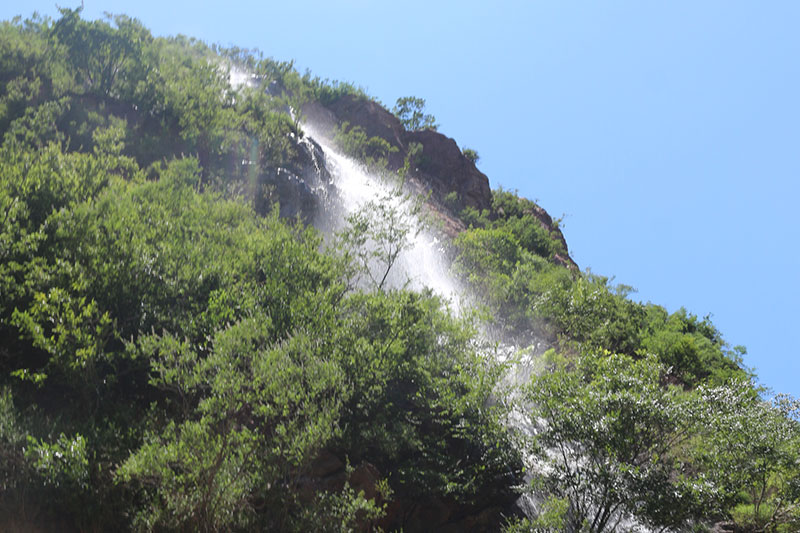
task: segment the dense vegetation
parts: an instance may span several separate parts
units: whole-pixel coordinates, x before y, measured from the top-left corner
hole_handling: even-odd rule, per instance
[[[301,103],[315,100],[325,105],[346,94],[367,97],[351,84],[331,83],[245,50],[212,48],[187,37],[155,38],[136,20],[84,21],[79,10],[63,9],[61,19],[17,20],[0,25],[0,524],[7,528],[65,530],[322,530],[423,529],[430,526],[418,509],[450,509],[454,520],[492,508],[503,508],[509,531],[607,531],[629,517],[658,528],[680,529],[729,518],[752,530],[790,531],[798,526],[800,494],[798,407],[790,397],[763,401],[740,363],[741,349],[729,347],[709,320],[630,300],[628,290],[596,275],[576,272],[563,259],[567,251],[532,203],[508,191],[496,190],[491,211],[461,213],[469,228],[455,240],[456,267],[506,337],[523,346],[537,339],[549,346],[530,382],[509,391],[502,383],[507,367],[488,357],[471,319],[455,317],[434,293],[389,288],[371,271],[372,287],[356,282],[366,274],[362,243],[385,241],[388,247],[377,255],[390,268],[408,230],[387,232],[374,225],[396,215],[375,204],[371,218],[352,218],[337,247],[326,247],[315,229],[279,217],[269,177],[301,161]],[[341,123],[339,146],[376,167],[383,167],[391,146]],[[408,98],[397,109],[412,129],[435,126],[419,99]],[[513,516],[514,491],[531,491],[544,503],[526,520]],[[233,65],[253,74],[274,92],[231,87],[227,71]],[[541,428],[534,435],[519,434],[507,422],[512,408]],[[524,455],[547,464],[523,484]]]
[[[460,216],[469,227],[455,241],[457,252],[455,267],[468,281],[479,304],[489,309],[501,337],[521,346],[544,339],[550,348],[534,365],[534,376],[521,393],[530,424],[540,429],[530,437],[527,449],[539,462],[541,471],[534,473],[530,488],[547,495],[539,521],[524,520],[508,527],[515,531],[606,531],[624,527],[625,516],[656,529],[700,527],[710,519],[733,518],[739,531],[794,531],[800,524],[800,451],[800,402],[780,394],[767,402],[760,397],[751,373],[742,367],[743,346],[730,347],[708,317],[700,319],[682,309],[671,314],[658,305],[630,300],[631,287],[611,285],[608,278],[576,271],[559,259],[564,247],[554,230],[558,223],[537,215],[539,208],[533,202],[501,189],[494,192],[492,209],[480,213],[469,207]]]

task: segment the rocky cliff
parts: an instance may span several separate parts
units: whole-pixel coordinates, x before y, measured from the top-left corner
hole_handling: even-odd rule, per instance
[[[422,146],[422,153],[411,170],[412,177],[429,187],[436,199],[441,200],[449,193],[457,193],[462,205],[482,210],[491,208],[491,191],[487,176],[478,170],[474,163],[464,156],[454,140],[433,130],[407,131],[395,116],[376,102],[352,95],[346,95],[325,106],[317,102],[307,105],[304,110],[309,122],[318,128],[318,133],[332,138],[336,125],[346,122],[363,129],[368,137],[380,137],[398,150],[389,155],[388,163],[391,171],[401,168],[413,143],[417,143]]]
[[[368,137],[379,137],[398,150],[388,155],[388,167],[395,172],[404,165],[410,149],[416,144],[422,147],[421,155],[417,157],[410,169],[411,182],[421,190],[431,192],[430,206],[442,223],[443,230],[452,238],[465,228],[458,214],[465,207],[488,212],[490,217],[498,215],[493,210],[492,193],[487,176],[478,169],[475,163],[464,155],[454,139],[431,129],[408,131],[396,116],[374,101],[355,95],[347,94],[325,105],[315,100],[304,105],[303,112],[307,122],[313,129],[315,134],[332,141],[337,127],[346,122],[353,127],[361,127]],[[566,240],[550,215],[537,205],[532,214],[553,237],[562,243],[564,252],[555,256],[553,261],[577,270],[577,266],[569,256]]]

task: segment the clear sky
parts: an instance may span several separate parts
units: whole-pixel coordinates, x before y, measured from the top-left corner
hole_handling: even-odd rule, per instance
[[[800,225],[796,209],[800,188],[800,1],[615,1],[593,2],[519,0],[382,2],[378,0],[180,1],[86,1],[85,18],[98,18],[105,11],[138,17],[155,35],[185,34],[212,43],[259,49],[278,60],[294,59],[297,66],[322,77],[354,82],[390,107],[398,96],[424,97],[442,132],[481,154],[479,165],[494,186],[514,190],[537,201],[555,217],[565,214],[564,231],[573,257],[580,266],[639,289],[634,298],[661,304],[673,311],[682,306],[701,317],[709,313],[730,344],[747,346],[746,364],[756,368],[762,384],[800,397],[800,358],[794,333],[800,319]],[[55,1],[13,1],[0,4],[0,19],[35,11],[56,17]],[[58,0],[67,7],[78,3]]]

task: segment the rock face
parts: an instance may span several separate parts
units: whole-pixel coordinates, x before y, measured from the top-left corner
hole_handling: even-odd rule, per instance
[[[397,117],[373,101],[346,94],[327,106],[316,103],[308,104],[303,110],[307,120],[317,128],[316,133],[331,139],[335,133],[336,125],[345,122],[362,128],[368,137],[381,137],[399,150],[389,155],[388,164],[390,170],[397,170],[402,167],[412,143],[422,144],[422,155],[411,168],[411,176],[430,188],[436,200],[440,201],[448,194],[455,191],[463,206],[470,206],[480,210],[491,208],[491,191],[487,176],[479,171],[473,162],[464,156],[455,141],[438,132],[431,130],[407,132]]]
[[[314,215],[324,204],[332,189],[332,179],[326,167],[324,153],[318,144],[305,136],[296,143],[296,156],[286,167],[279,167],[268,173],[260,176],[258,182],[260,190],[256,197],[256,210],[264,214],[277,199],[280,206],[280,216],[290,218],[300,217],[306,222],[310,221]]]
[[[466,157],[453,139],[433,130],[407,131],[397,117],[374,101],[350,95],[346,95],[326,105],[316,102],[309,103],[302,109],[306,119],[314,128],[314,134],[332,140],[338,125],[347,122],[352,126],[361,127],[368,137],[380,137],[398,150],[388,156],[388,168],[395,171],[402,167],[413,144],[422,145],[422,155],[416,159],[410,169],[411,183],[423,192],[431,191],[431,208],[443,223],[444,232],[452,238],[465,228],[456,213],[468,206],[480,211],[492,209],[492,194],[487,176],[478,169],[473,161]],[[566,240],[547,212],[537,205],[533,216],[563,245],[564,253],[555,255],[553,259],[557,264],[577,270],[577,266],[568,254]],[[451,193],[458,195],[454,200]]]
[[[367,137],[380,137],[399,149],[397,153],[389,155],[389,167],[396,170],[402,166],[407,150],[407,144],[403,139],[405,131],[398,118],[378,104],[370,100],[355,97],[351,95],[346,95],[331,103],[328,107],[340,123],[347,121],[353,126],[358,126],[364,129]]]
[[[414,142],[423,145],[423,151],[417,169],[417,177],[431,186],[439,199],[443,199],[448,193],[456,192],[461,205],[470,206],[480,210],[491,208],[491,191],[488,179],[483,173],[479,171],[473,162],[462,154],[461,150],[453,139],[432,130],[406,132],[405,139],[409,144]]]

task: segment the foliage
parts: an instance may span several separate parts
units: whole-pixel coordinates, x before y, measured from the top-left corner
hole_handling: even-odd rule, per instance
[[[290,71],[283,75],[282,81],[285,91],[283,99],[288,107],[292,119],[293,131],[297,137],[301,136],[300,125],[304,117],[303,112],[303,108],[312,98],[313,90],[296,71]]]
[[[268,501],[273,509],[284,509],[283,516],[270,516],[271,528],[284,529],[298,488],[285,485],[292,472],[310,463],[318,449],[335,433],[339,407],[346,392],[343,374],[336,364],[323,358],[320,343],[302,334],[297,334],[276,345],[272,345],[272,321],[267,317],[252,317],[219,331],[213,340],[213,350],[204,361],[192,356],[175,359],[170,352],[175,349],[175,340],[168,337],[155,340],[154,374],[153,385],[166,385],[185,398],[199,395],[201,399],[181,423],[171,422],[156,434],[151,434],[140,449],[130,456],[116,473],[123,482],[136,480],[157,495],[137,519],[142,529],[170,528],[212,531],[253,524],[257,500]]]
[[[464,323],[449,316],[441,307],[441,302],[430,295],[399,291],[355,295],[344,302],[348,321],[339,344],[346,349],[341,354],[342,367],[353,383],[353,395],[347,403],[348,422],[340,441],[353,459],[368,457],[379,467],[391,470],[390,482],[398,494],[421,502],[432,493],[473,502],[478,498],[492,498],[507,490],[519,474],[519,458],[502,423],[506,410],[503,405],[488,403],[503,372],[502,367],[476,353],[472,340],[472,332]]]
[[[500,325],[510,337],[525,342],[535,335],[558,344],[563,350],[575,353],[592,353],[604,350],[638,357],[653,353],[686,386],[695,386],[705,382],[721,385],[734,377],[747,375],[740,367],[742,347],[730,348],[708,318],[701,320],[682,309],[670,315],[659,305],[635,303],[628,297],[633,291],[631,287],[613,285],[609,278],[589,273],[575,273],[553,263],[553,259],[562,252],[561,243],[536,215],[538,208],[535,203],[501,189],[493,192],[493,210],[482,213],[467,209],[462,214],[473,226],[454,240],[458,251],[454,267],[466,279],[481,302],[496,310]]]
[[[699,392],[712,416],[707,417],[705,431],[696,451],[698,462],[703,465],[712,481],[726,491],[736,522],[752,531],[793,531],[800,523],[800,420],[800,401],[785,395],[778,395],[768,402],[756,395],[747,382],[736,381],[726,387],[700,387]]]
[[[534,254],[548,258],[552,258],[556,254],[565,252],[562,244],[555,232],[556,228],[553,223],[548,224],[536,216],[544,212],[534,202],[520,197],[514,193],[506,191],[501,188],[492,192],[492,208],[481,213],[471,207],[466,207],[461,211],[460,216],[465,224],[473,228],[498,229],[506,229],[511,231],[519,242],[521,247]]]
[[[86,456],[86,441],[81,435],[77,435],[73,438],[68,438],[62,433],[55,443],[43,442],[29,436],[28,446],[25,452],[26,457],[38,474],[44,478],[45,484],[66,490],[72,490],[84,488],[88,482],[88,460]]]
[[[541,429],[534,437],[534,451],[540,462],[533,481],[569,502],[569,529],[594,532],[615,530],[620,521],[630,516],[653,525],[679,527],[713,496],[713,486],[680,467],[682,451],[689,442],[698,421],[694,397],[683,393],[674,387],[663,387],[660,380],[665,370],[653,356],[637,361],[622,355],[581,356],[574,371],[561,366],[532,380],[525,393],[532,421],[543,420]]]
[[[534,518],[518,518],[509,520],[503,529],[503,533],[558,533],[564,531],[567,526],[567,517],[569,509],[568,500],[551,496],[540,505],[537,513]]]
[[[335,80],[322,79],[317,76],[313,76],[308,70],[303,77],[303,81],[312,89],[316,99],[326,106],[335,102],[345,96],[350,96],[357,99],[366,100],[370,100],[371,98],[362,87],[354,85],[353,83]]]
[[[462,150],[463,155],[468,159],[474,164],[478,162],[480,158],[477,151],[471,148],[464,147]]]
[[[402,193],[402,182],[396,187],[373,199],[366,202],[346,218],[347,226],[337,235],[339,246],[348,262],[355,267],[350,276],[355,284],[368,280],[368,287],[381,291],[385,289],[391,273],[401,254],[410,247],[413,240],[422,229],[417,216],[421,207],[409,195]],[[401,285],[408,280],[401,280]]]
[[[425,100],[417,97],[402,97],[397,99],[396,104],[391,111],[400,121],[405,128],[410,131],[417,131],[427,129],[436,130],[438,126],[435,121],[434,115],[424,114]]]
[[[364,163],[371,171],[382,171],[387,168],[389,154],[396,153],[400,150],[381,137],[374,136],[368,138],[363,128],[359,126],[350,126],[349,122],[345,122],[337,127],[334,137],[334,142],[343,153]]]
[[[522,343],[534,336],[553,337],[553,317],[542,312],[542,303],[553,294],[557,294],[569,287],[573,279],[569,271],[527,251],[520,244],[519,240],[509,228],[498,226],[493,228],[474,228],[464,232],[454,239],[458,252],[453,268],[466,279],[479,301],[497,311],[498,327],[503,329],[506,334]]]
[[[72,10],[67,8],[60,8],[61,17],[52,27],[50,35],[57,45],[65,47],[65,54],[70,70],[74,74],[76,86],[85,91],[102,96],[111,96],[119,98],[131,98],[136,88],[136,79],[143,75],[142,49],[152,38],[147,30],[137,21],[121,15],[113,18],[115,28],[102,21],[87,22],[79,18],[83,7]]]
[[[395,190],[352,215],[336,250],[326,250],[318,233],[265,207],[264,186],[279,169],[302,166],[300,120],[306,102],[368,97],[352,84],[324,81],[253,51],[207,45],[189,37],[156,38],[136,20],[120,15],[93,22],[81,19],[81,9],[63,9],[57,21],[36,16],[0,24],[0,524],[39,530],[216,530],[350,531],[402,526],[402,513],[440,501],[465,513],[508,505],[523,474],[522,457],[530,450],[551,467],[538,472],[536,488],[544,503],[539,515],[507,523],[511,531],[554,531],[582,526],[602,530],[627,514],[655,527],[680,528],[688,518],[730,517],[751,530],[792,531],[798,525],[798,418],[794,399],[760,399],[741,366],[741,347],[730,348],[709,319],[630,300],[631,290],[606,278],[569,269],[559,227],[533,202],[501,189],[493,192],[492,207],[482,212],[467,207],[459,215],[469,228],[455,240],[455,265],[507,340],[552,346],[564,356],[525,388],[531,424],[542,428],[527,451],[508,430],[512,404],[502,380],[507,371],[480,342],[475,326],[429,292],[412,292],[388,281],[417,231],[419,203]],[[398,148],[345,122],[336,137],[342,150],[381,172]],[[401,98],[394,110],[408,130],[436,127],[421,98]],[[278,90],[231,87],[227,76],[235,66]],[[344,465],[324,482],[317,461],[332,456]],[[401,179],[419,162],[422,146],[410,144]],[[367,486],[356,484],[353,473],[368,467],[379,473]],[[445,201],[454,211],[463,206],[456,194]]]
[[[297,119],[284,113],[286,99],[228,85],[226,61],[240,61],[260,75],[307,96],[326,89],[297,76],[290,66],[235,50],[215,51],[189,38],[154,39],[133,20],[83,22],[78,11],[65,10],[60,20],[4,24],[0,38],[3,54],[0,172],[0,385],[0,452],[3,489],[0,516],[20,517],[30,527],[55,521],[79,529],[219,529],[354,530],[377,522],[392,491],[409,501],[421,501],[422,494],[473,503],[480,494],[507,494],[520,462],[502,424],[503,409],[486,407],[501,371],[476,353],[469,327],[453,319],[434,297],[399,291],[361,292],[347,289],[359,255],[353,250],[348,259],[324,251],[315,231],[280,220],[275,212],[260,217],[235,193],[237,180],[249,186],[296,157]],[[415,232],[398,205],[382,203],[359,227],[366,239],[386,245],[375,259],[390,268]],[[379,465],[386,478],[376,486],[381,502],[343,481],[339,486],[314,485],[313,464],[322,451],[359,464]],[[396,149],[344,127],[355,147],[379,162]],[[374,213],[397,223],[387,233]]]
[[[1,494],[13,493],[28,475],[27,471],[30,467],[25,458],[24,449],[28,436],[21,423],[18,412],[15,408],[10,388],[6,387],[0,393],[0,486]]]

